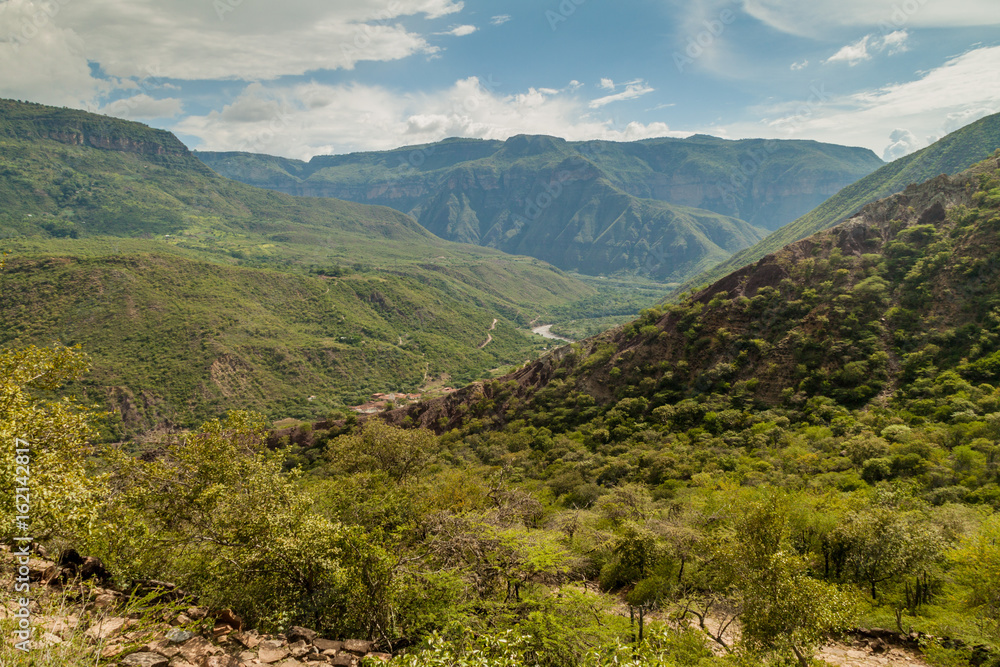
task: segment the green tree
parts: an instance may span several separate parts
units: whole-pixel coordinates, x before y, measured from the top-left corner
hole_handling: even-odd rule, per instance
[[[14,516],[26,514],[17,510],[17,488],[28,488],[29,492],[20,494],[23,508],[25,495],[29,496],[27,505],[31,534],[37,541],[71,533],[88,524],[94,497],[100,495],[104,479],[88,471],[89,441],[95,434],[96,413],[69,397],[56,398],[65,383],[81,378],[87,369],[87,357],[77,348],[60,347],[40,348],[30,346],[22,349],[0,351],[0,498],[0,537],[9,538],[15,533]]]
[[[736,517],[728,534],[723,537],[718,546],[718,554],[724,580],[729,582],[731,595],[740,603],[742,629],[741,644],[749,653],[791,652],[803,667],[808,667],[811,654],[831,631],[847,627],[856,613],[851,597],[832,585],[811,578],[807,573],[807,562],[792,551],[788,543],[788,511],[785,499],[773,493],[769,497],[750,501],[736,509]]]
[[[437,437],[431,432],[424,429],[407,430],[386,423],[379,419],[368,419],[358,433],[338,437],[329,444],[328,456],[332,465],[344,471],[381,471],[397,482],[401,482],[415,475],[426,465],[437,446]]]

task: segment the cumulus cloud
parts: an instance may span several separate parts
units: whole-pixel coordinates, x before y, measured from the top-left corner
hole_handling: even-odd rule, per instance
[[[500,95],[488,83],[473,77],[457,81],[452,87],[433,94],[398,94],[379,87],[356,84],[332,86],[315,83],[287,86],[251,83],[231,105],[205,115],[188,117],[176,124],[174,130],[200,138],[202,150],[245,150],[307,159],[313,155],[389,149],[404,145],[427,143],[454,136],[501,140],[517,134],[550,134],[572,140],[600,139],[628,141],[661,136],[686,136],[691,133],[676,132],[663,123],[630,123],[620,126],[613,117],[595,115],[574,93],[573,85],[561,90],[531,88],[518,94]]]
[[[764,119],[761,123],[739,123],[713,129],[730,137],[770,136],[780,138],[807,138],[843,144],[866,146],[877,152],[885,152],[886,137],[902,126],[913,136],[893,139],[893,145],[906,138],[908,150],[920,148],[954,130],[988,114],[1000,112],[1000,47],[987,47],[973,50],[949,60],[939,67],[923,73],[916,79],[846,95],[834,95],[819,86],[808,99],[748,110]],[[892,154],[903,148],[897,147]]]
[[[923,145],[911,131],[904,129],[896,129],[891,132],[889,137],[890,143],[885,149],[883,153],[883,160],[890,162],[895,160],[917,150],[923,146]]]
[[[413,16],[439,18],[461,11],[463,3],[450,0],[373,0],[362,3],[351,0],[297,0],[294,11],[275,12],[272,4],[219,0],[213,3],[202,0],[90,0],[83,2],[35,2],[31,0],[9,0],[0,4],[9,15],[12,7],[58,7],[50,22],[71,37],[64,48],[76,51],[84,62],[96,62],[109,76],[125,78],[148,76],[152,70],[160,77],[195,80],[226,79],[265,80],[321,69],[351,69],[360,61],[388,61],[437,51],[421,34],[404,26],[401,18]],[[18,57],[19,64],[31,62],[23,55]],[[5,80],[14,68],[4,68]],[[5,19],[2,26],[13,24]]]
[[[156,99],[144,93],[129,98],[117,100],[108,104],[102,108],[99,112],[109,115],[127,119],[143,119],[172,118],[177,116],[183,111],[183,104],[181,100],[176,98],[166,98]]]
[[[62,26],[58,23],[64,15],[64,8],[56,2],[37,2],[33,0],[8,0],[0,3],[0,70],[0,97],[23,99],[61,106],[86,107],[109,88],[109,84],[94,77],[88,63],[85,40],[72,29]]]
[[[443,34],[455,36],[460,36],[458,37],[469,35],[477,31],[477,27],[473,25],[460,25],[454,27],[443,33],[437,33],[439,34]]]
[[[609,78],[601,78],[598,86],[603,89],[610,91],[615,91],[615,85],[613,80]]]

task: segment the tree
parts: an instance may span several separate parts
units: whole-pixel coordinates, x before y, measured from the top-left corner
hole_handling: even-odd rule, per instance
[[[994,514],[985,520],[976,533],[966,538],[950,557],[955,564],[958,581],[969,589],[968,602],[971,607],[991,621],[995,636],[1000,637],[1000,514]]]
[[[877,600],[879,584],[893,581],[927,566],[940,556],[943,544],[942,538],[936,528],[895,507],[878,505],[850,513],[835,532],[836,539],[843,548],[845,555],[845,564],[856,582],[867,585],[873,600]]]
[[[381,547],[379,538],[357,527],[346,527],[316,514],[296,484],[297,474],[282,472],[284,453],[266,448],[266,424],[262,415],[232,411],[225,419],[206,422],[199,431],[167,445],[158,459],[147,461],[118,453],[112,460],[111,494],[102,508],[104,515],[94,544],[104,547],[102,555],[113,568],[133,575],[171,580],[212,606],[231,607],[254,624],[270,630],[301,622],[322,631],[390,639],[396,560]]]
[[[437,438],[433,433],[425,429],[406,430],[386,423],[379,419],[369,419],[362,427],[359,433],[341,436],[329,443],[328,456],[332,464],[346,471],[381,471],[397,482],[401,482],[415,475],[426,465],[437,446]]]
[[[88,358],[76,347],[28,348],[0,352],[0,499],[0,537],[8,538],[14,535],[16,515],[29,515],[29,531],[36,541],[70,533],[87,524],[92,507],[92,499],[100,494],[104,478],[88,473],[89,442],[95,433],[96,413],[69,397],[60,400],[53,398],[67,382],[81,378],[88,368]],[[19,493],[22,510],[27,506],[27,513],[17,511]],[[25,493],[15,491],[20,488],[30,489]]]
[[[742,646],[751,653],[791,651],[802,667],[808,667],[811,654],[827,634],[850,624],[855,612],[852,598],[834,586],[811,578],[807,573],[807,562],[792,552],[788,543],[788,511],[785,499],[774,492],[768,497],[747,502],[744,506],[735,508],[736,517],[728,534],[723,536],[717,548],[723,580],[729,582],[731,595],[741,604]]]

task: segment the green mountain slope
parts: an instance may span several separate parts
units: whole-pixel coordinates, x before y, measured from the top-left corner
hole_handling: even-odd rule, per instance
[[[706,284],[778,250],[786,245],[833,226],[854,214],[865,204],[901,191],[909,184],[922,182],[939,174],[955,174],[986,158],[1000,146],[1000,113],[979,120],[946,136],[928,147],[886,165],[869,175],[846,187],[812,211],[771,234],[755,245],[739,252],[721,264],[693,278],[681,290]]]
[[[68,110],[0,100],[0,247],[10,255],[0,278],[0,345],[82,343],[93,356],[95,367],[85,391],[120,407],[134,429],[164,422],[188,424],[227,408],[251,405],[276,416],[315,416],[360,401],[373,391],[410,391],[443,374],[458,382],[469,381],[495,367],[523,361],[544,344],[517,331],[532,319],[594,295],[596,291],[535,259],[440,240],[397,210],[332,200],[293,197],[221,178],[196,159],[170,134],[140,125]]]
[[[490,386],[485,398],[502,387],[541,418],[556,397],[583,391],[599,406],[639,398],[644,410],[719,395],[759,408],[801,406],[814,399],[851,409],[891,399],[904,402],[923,396],[934,388],[927,382],[943,372],[954,374],[954,381],[1000,383],[1000,338],[995,329],[1000,317],[1000,236],[1000,153],[955,177],[941,176],[869,205],[849,221],[791,245],[755,264],[732,274],[680,304],[645,311],[641,319],[559,351]],[[454,426],[471,417],[453,407],[485,391],[481,385],[456,396],[398,412],[430,425]],[[516,414],[495,411],[493,421],[501,424]],[[559,420],[572,423],[577,417],[561,411]],[[915,419],[927,406],[909,406]],[[967,406],[975,414],[986,408]]]
[[[749,245],[766,229],[776,229],[882,163],[869,151],[809,142],[748,140],[735,142],[704,136],[625,143],[596,141],[571,143],[554,137],[521,135],[503,142],[460,139],[378,153],[315,157],[309,162],[242,153],[195,153],[223,176],[296,195],[324,196],[389,206],[413,215],[424,227],[444,238],[535,256],[563,268],[591,275],[636,273],[667,281],[680,280]]]

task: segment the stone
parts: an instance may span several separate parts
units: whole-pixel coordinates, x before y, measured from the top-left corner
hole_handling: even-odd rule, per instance
[[[180,656],[176,656],[170,660],[168,667],[199,667],[186,660]]]
[[[167,658],[158,654],[149,652],[140,652],[131,654],[122,660],[121,664],[130,667],[167,667],[170,662]]]
[[[165,636],[168,642],[175,644],[179,644],[184,643],[194,638],[195,634],[187,630],[182,630],[177,628],[173,628],[167,632]]]
[[[330,650],[339,651],[344,649],[344,643],[340,641],[336,641],[322,638],[317,638],[312,641],[313,645],[319,650],[324,651]]]
[[[294,658],[300,658],[310,653],[316,649],[305,641],[300,639],[297,642],[289,644],[287,648],[290,654]]]
[[[220,624],[226,625],[237,630],[242,630],[243,626],[243,621],[241,617],[233,612],[231,609],[225,609],[216,616],[216,627]]]
[[[210,656],[203,661],[203,667],[237,667],[239,663],[238,657],[233,656],[223,655],[217,656]]]
[[[181,626],[185,625],[189,625],[195,621],[186,614],[182,612],[171,622],[175,625]]]
[[[149,642],[141,649],[145,651],[157,653],[171,659],[180,652],[180,648],[169,641],[165,638],[161,638],[154,641]]]
[[[267,640],[261,642],[258,648],[258,661],[265,663],[274,663],[285,658],[289,655],[288,649],[284,646],[282,642],[278,640]]]
[[[302,640],[308,643],[313,643],[317,636],[317,632],[310,629],[298,626],[293,626],[285,633],[290,643],[296,642]]]
[[[256,648],[261,642],[261,637],[254,631],[246,633],[238,633],[234,635],[235,639],[245,647],[249,649]]]
[[[208,609],[204,607],[196,607],[192,606],[187,609],[184,613],[189,617],[196,620],[201,620],[205,618],[208,614]]]
[[[359,656],[363,656],[370,652],[373,645],[373,641],[353,639],[344,640],[343,650]]]
[[[288,658],[276,666],[279,667],[301,667],[302,663],[292,658]]]
[[[221,649],[202,637],[196,636],[181,646],[179,653],[180,657],[194,664],[201,664],[205,658],[222,653]]]
[[[336,655],[330,656],[329,659],[330,664],[339,667],[353,667],[359,663],[359,659],[355,656],[345,653],[339,653]]]
[[[130,623],[128,618],[120,617],[109,617],[100,619],[84,633],[86,637],[94,641],[105,640],[117,634]]]
[[[104,659],[112,658],[121,654],[125,651],[125,646],[117,643],[113,643],[105,646],[101,651],[101,658]]]

